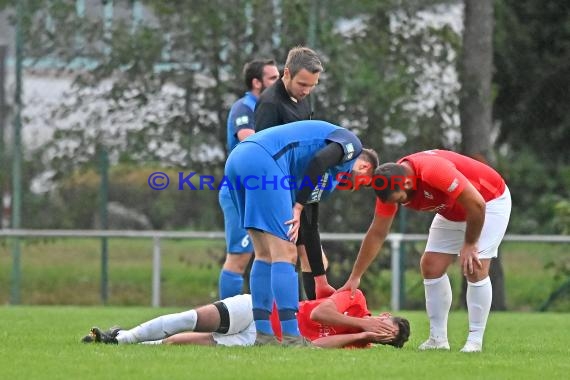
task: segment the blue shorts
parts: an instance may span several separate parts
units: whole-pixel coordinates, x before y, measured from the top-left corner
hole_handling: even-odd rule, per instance
[[[224,217],[225,237],[228,253],[232,254],[253,253],[253,246],[247,231],[241,227],[241,224],[237,210],[232,201],[230,193],[227,187],[222,187],[219,193],[219,203],[222,209]]]
[[[289,174],[282,171],[268,152],[259,145],[253,142],[244,142],[239,144],[230,154],[226,163],[225,174],[234,188],[229,190],[233,202],[238,211],[239,217],[243,227],[247,229],[251,228],[261,230],[288,241],[287,233],[290,227],[284,223],[293,217],[292,210],[294,203],[294,194],[292,190],[280,185],[280,180]],[[273,183],[264,183],[265,180],[274,181]],[[251,181],[245,180],[250,175]]]

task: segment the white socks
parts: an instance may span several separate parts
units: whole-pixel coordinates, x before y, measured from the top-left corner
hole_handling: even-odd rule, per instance
[[[439,341],[443,340],[447,341],[447,326],[448,316],[452,301],[452,291],[449,279],[446,273],[442,277],[435,279],[424,279],[424,283],[426,304],[426,309],[430,323],[430,337]]]
[[[161,316],[146,322],[130,330],[121,330],[117,336],[117,340],[119,344],[128,344],[159,340],[180,332],[193,331],[196,326],[197,320],[197,314],[195,310],[191,310],[183,312]]]
[[[445,273],[442,277],[435,279],[424,279],[424,283],[426,303],[426,309],[430,322],[430,337],[439,341],[443,340],[447,340],[447,326],[448,316],[452,300],[452,292],[448,276]],[[482,344],[485,329],[490,310],[492,299],[492,285],[489,277],[475,283],[468,282],[466,300],[468,309],[469,329],[469,333],[467,341]]]
[[[468,282],[466,298],[469,320],[469,334],[467,340],[476,343],[482,344],[485,329],[492,301],[492,285],[489,277],[475,283]]]

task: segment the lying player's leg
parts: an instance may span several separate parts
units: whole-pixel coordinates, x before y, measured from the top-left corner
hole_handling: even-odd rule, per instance
[[[243,328],[251,319],[251,297],[247,295],[239,295],[218,302],[183,312],[161,316],[145,322],[140,325],[128,330],[120,329],[114,329],[106,333],[97,328],[92,329],[90,335],[83,338],[83,342],[92,342],[118,344],[130,344],[151,341],[158,341],[178,333],[186,332],[227,333],[231,328],[233,333],[239,328]],[[227,305],[240,305],[245,305],[234,315],[235,321],[231,320]],[[243,311],[248,310],[249,314]],[[234,306],[233,309],[238,309]]]

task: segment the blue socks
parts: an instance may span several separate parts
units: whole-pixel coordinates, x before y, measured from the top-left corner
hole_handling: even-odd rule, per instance
[[[299,336],[300,334],[296,317],[296,313],[298,309],[299,296],[298,295],[298,275],[295,271],[295,265],[285,262],[274,262],[271,267],[271,284],[277,305],[283,334],[286,335]]]
[[[258,260],[254,260],[250,274],[250,287],[252,298],[254,321],[258,332],[273,335],[273,330],[270,323],[269,317],[271,312],[273,301],[273,293],[271,287],[272,264]]]
[[[254,319],[257,331],[267,334],[274,334],[269,318],[271,313],[274,295],[278,309],[283,335],[300,336],[296,314],[298,308],[298,275],[295,271],[294,265],[286,262],[276,262],[272,264],[259,260],[255,260],[252,267],[250,277],[250,286],[252,297]]]
[[[244,282],[243,275],[241,274],[223,269],[220,273],[218,285],[219,285],[219,293],[220,299],[224,299],[230,297],[241,294],[242,293],[243,283]]]

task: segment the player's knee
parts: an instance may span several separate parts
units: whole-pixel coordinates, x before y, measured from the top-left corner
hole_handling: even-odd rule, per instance
[[[423,278],[430,279],[438,278],[442,276],[446,273],[449,264],[447,258],[447,257],[441,254],[428,254],[424,253],[421,258],[420,267]]]
[[[294,250],[285,250],[278,252],[272,252],[271,258],[273,262],[288,262],[294,265],[296,265],[297,261],[297,254],[296,250],[292,249]]]
[[[480,281],[488,277],[489,276],[488,271],[486,268],[479,268],[475,265],[473,272],[474,273],[469,274],[469,272],[466,276],[467,280],[472,283],[475,283]]]
[[[236,273],[243,274],[248,264],[252,254],[244,253],[246,254],[227,254],[225,262],[223,266],[223,269]]]

